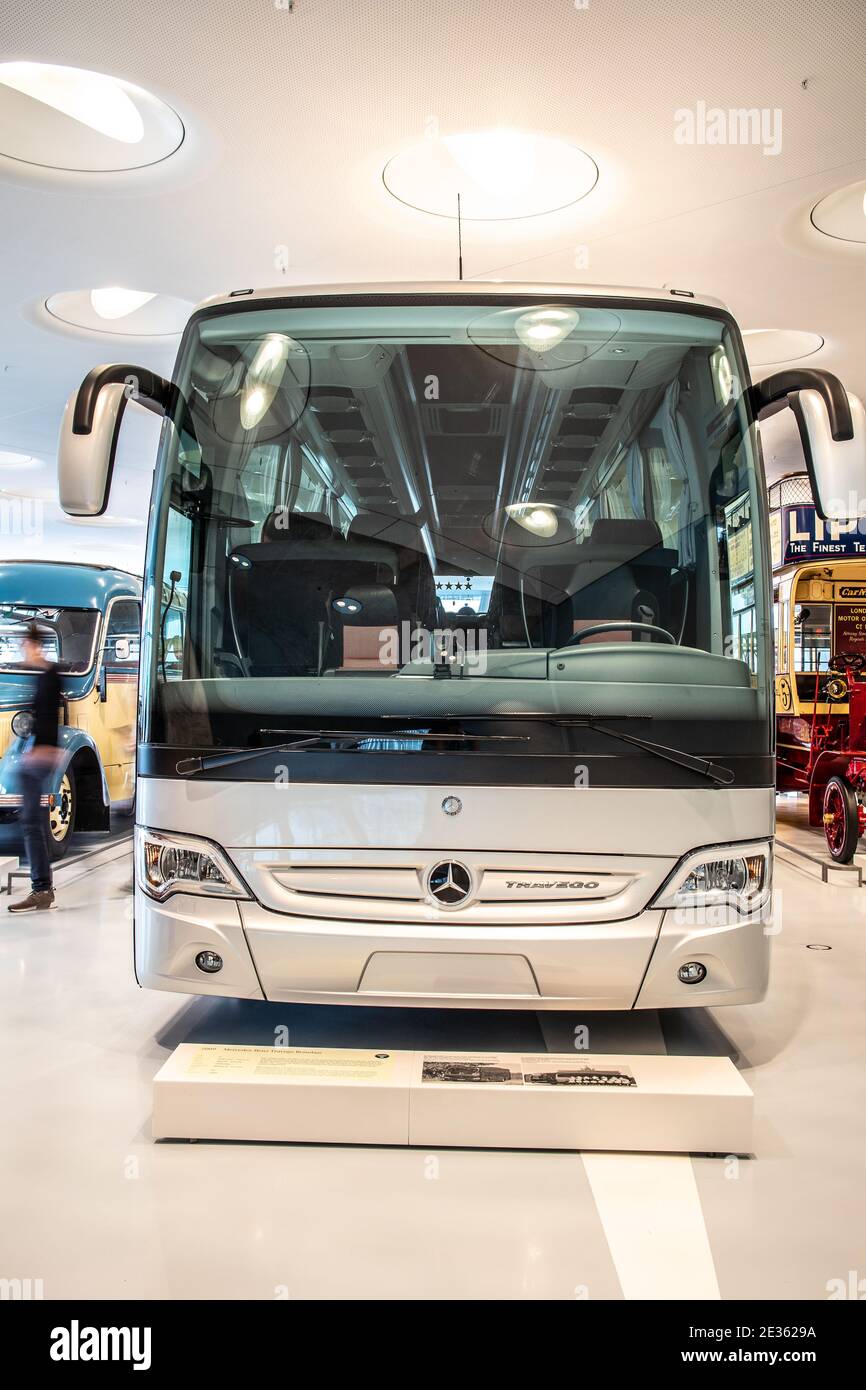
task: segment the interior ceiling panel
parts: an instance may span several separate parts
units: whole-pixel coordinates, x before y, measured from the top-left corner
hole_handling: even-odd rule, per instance
[[[599,184],[583,202],[545,218],[464,227],[464,268],[468,278],[664,285],[696,289],[726,301],[745,328],[788,327],[821,333],[826,345],[809,363],[840,372],[851,389],[866,397],[866,249],[802,243],[791,233],[819,198],[866,174],[866,9],[860,0],[821,0],[795,7],[787,0],[647,3],[502,0],[296,0],[292,11],[265,0],[156,0],[144,7],[132,0],[31,0],[26,7],[1,0],[0,57],[63,63],[119,75],[163,97],[182,117],[188,135],[179,153],[155,168],[117,175],[46,174],[0,158],[3,253],[0,273],[0,448],[53,457],[62,403],[90,365],[131,351],[114,340],[52,330],[39,319],[38,304],[57,291],[117,284],[195,300],[238,286],[453,277],[457,261],[454,223],[408,209],[388,196],[380,177],[385,161],[410,139],[495,126],[548,131],[585,148],[599,165]],[[699,103],[724,108],[757,107],[781,111],[781,147],[676,143],[675,112]],[[129,516],[145,515],[149,445],[131,443],[118,465]],[[136,345],[133,360],[169,372],[176,341]]]

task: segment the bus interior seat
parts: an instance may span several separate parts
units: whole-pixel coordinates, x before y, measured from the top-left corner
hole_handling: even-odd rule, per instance
[[[324,595],[314,576],[292,573],[289,583],[275,585],[270,566],[261,565],[246,569],[239,569],[232,574],[232,608],[236,635],[241,657],[248,675],[255,677],[318,674],[330,658],[328,650],[331,629]]]
[[[502,568],[490,602],[501,643],[561,647],[581,628],[610,621],[644,622],[664,626],[669,619],[671,575],[678,571],[678,551],[664,547],[659,527],[653,520],[599,518],[586,540],[536,550],[522,561],[518,558]],[[631,640],[626,632],[592,636],[590,642]]]
[[[262,541],[236,546],[230,556],[228,568],[229,609],[241,660],[250,676],[314,674],[342,665],[342,625],[332,608],[332,600],[345,594],[354,585],[394,585],[398,568],[394,548],[371,539],[351,546],[324,515],[272,512],[262,525]]]
[[[341,631],[342,660],[338,669],[342,672],[372,672],[393,671],[399,668],[399,616],[397,599],[393,590],[382,585],[356,585],[346,591],[344,598],[355,600],[360,606],[360,612],[342,614],[336,619]]]
[[[561,643],[583,628],[604,622],[623,621],[665,626],[669,619],[667,600],[671,574],[678,566],[678,551],[663,547],[661,530],[651,519],[626,519],[600,518],[595,522],[589,537],[577,550],[573,572],[567,586],[569,597],[557,610],[556,639]],[[595,634],[588,642],[642,640],[642,634],[612,633]]]
[[[429,631],[442,624],[442,610],[436,593],[435,578],[418,527],[409,521],[373,513],[358,513],[350,524],[347,538],[350,545],[372,539],[393,549],[396,562],[396,581],[395,590],[399,621],[408,621],[412,627],[419,626]]]

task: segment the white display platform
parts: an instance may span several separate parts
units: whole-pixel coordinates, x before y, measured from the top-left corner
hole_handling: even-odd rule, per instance
[[[649,1055],[440,1053],[417,1051],[300,1048],[182,1043],[154,1079],[153,1135],[155,1139],[201,1139],[416,1146],[746,1154],[752,1151],[753,1094],[728,1058]]]
[[[5,892],[8,875],[19,870],[20,864],[18,856],[4,856],[0,858],[0,891]]]

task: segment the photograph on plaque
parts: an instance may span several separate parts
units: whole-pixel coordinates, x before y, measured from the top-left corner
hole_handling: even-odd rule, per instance
[[[490,1084],[504,1086],[523,1085],[523,1075],[519,1058],[508,1054],[469,1057],[461,1056],[435,1055],[424,1057],[422,1067],[422,1083],[451,1083]]]
[[[527,1084],[573,1087],[636,1087],[637,1083],[631,1069],[624,1065],[608,1066],[585,1064],[564,1065],[558,1062],[554,1065],[542,1058],[523,1058],[524,1079]]]

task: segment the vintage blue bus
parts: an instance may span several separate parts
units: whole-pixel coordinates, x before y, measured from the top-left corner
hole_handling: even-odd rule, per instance
[[[141,614],[141,581],[130,573],[102,566],[56,562],[18,561],[0,563],[0,819],[17,818],[20,803],[19,768],[30,738],[30,708],[36,676],[23,663],[20,641],[32,621],[43,631],[46,655],[60,666],[62,702],[59,736],[60,755],[44,797],[53,855],[58,859],[65,853],[74,830],[108,830],[111,806],[132,805],[135,789],[135,735]]]

